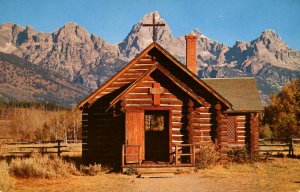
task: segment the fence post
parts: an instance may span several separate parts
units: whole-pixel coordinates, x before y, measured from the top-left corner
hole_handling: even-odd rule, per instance
[[[139,149],[138,160],[139,166],[141,166],[141,151],[142,153],[141,149],[141,145],[139,145],[138,148]]]
[[[195,166],[195,159],[196,159],[195,155],[196,155],[195,151],[196,149],[195,144],[192,145],[193,155],[193,159],[192,157],[193,161],[192,160],[193,164],[191,165]]]
[[[178,163],[177,159],[178,161],[178,146],[176,143],[175,148],[175,165],[176,167]]]
[[[57,149],[58,157],[62,156],[61,155],[61,140],[57,140],[57,145],[58,143],[57,147]]]
[[[290,138],[289,149],[289,157],[290,155],[294,156],[293,143],[293,138]]]
[[[123,144],[122,147],[122,168],[124,166],[125,160],[125,144]]]

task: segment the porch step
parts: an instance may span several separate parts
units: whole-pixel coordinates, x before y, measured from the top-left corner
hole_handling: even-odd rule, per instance
[[[141,174],[158,174],[162,173],[165,174],[170,173],[174,174],[183,173],[190,173],[194,172],[194,167],[135,167],[134,169],[140,173]],[[125,167],[121,170],[124,172],[125,172],[130,168],[125,168]]]
[[[174,177],[174,173],[143,173],[145,174],[142,174],[141,173],[140,178],[172,178]]]

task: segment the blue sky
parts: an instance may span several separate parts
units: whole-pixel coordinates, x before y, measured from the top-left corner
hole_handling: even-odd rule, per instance
[[[52,32],[61,27],[67,22],[75,22],[82,26],[90,33],[94,33],[111,43],[121,42],[130,31],[132,26],[136,23],[147,13],[151,11],[159,11],[169,25],[173,35],[178,36],[184,35],[196,28],[210,38],[226,44],[232,46],[236,40],[250,41],[259,36],[261,32],[267,29],[274,29],[288,45],[291,48],[300,50],[300,0],[211,0],[207,1],[197,0],[47,0],[0,0],[0,23],[11,22],[19,24],[24,26],[29,25],[33,26],[37,31]]]

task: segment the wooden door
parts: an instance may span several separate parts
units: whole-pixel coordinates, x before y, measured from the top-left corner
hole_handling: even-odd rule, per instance
[[[154,110],[152,111],[146,111],[145,114],[145,160],[148,161],[159,161],[168,162],[169,160],[169,112],[167,111]]]
[[[139,150],[137,146],[129,146],[132,145],[140,145],[141,147],[141,160],[144,160],[144,111],[129,111],[127,112],[126,113],[126,140],[126,144],[128,145],[125,150],[126,155],[127,154],[138,154]],[[138,162],[138,156],[127,156],[125,160],[126,163],[133,163]]]

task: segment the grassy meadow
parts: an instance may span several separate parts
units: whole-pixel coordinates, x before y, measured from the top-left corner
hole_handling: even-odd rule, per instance
[[[145,179],[139,178],[135,175],[129,176],[117,173],[101,174],[95,174],[95,176],[67,174],[67,176],[55,177],[50,179],[29,177],[31,178],[26,178],[12,177],[10,182],[13,184],[13,191],[58,191],[93,191],[130,191],[135,192],[172,191],[201,191],[205,192],[242,191],[252,192],[263,191],[299,191],[300,187],[300,159],[277,158],[264,162],[259,162],[248,164],[242,164],[230,163],[226,165],[217,165],[212,168],[200,170],[191,174],[183,174],[175,175],[174,178],[159,178]]]

